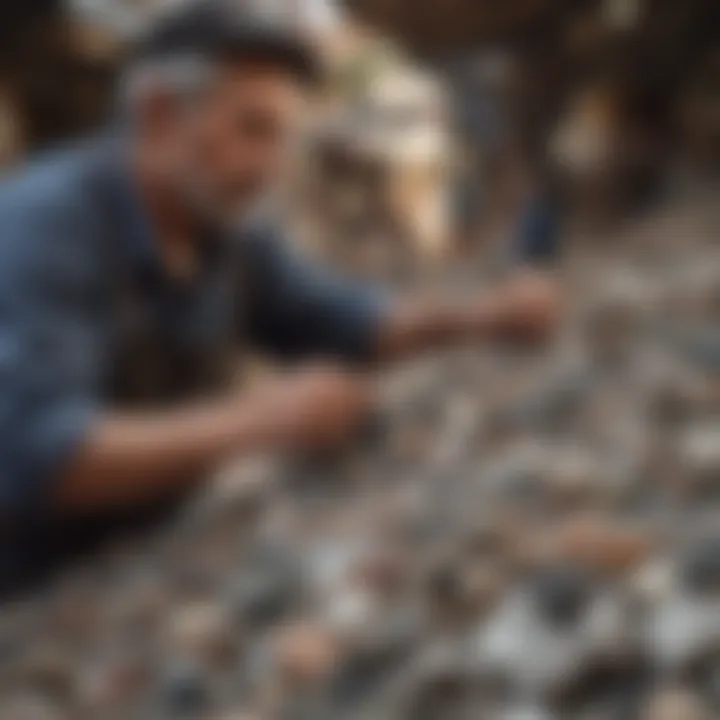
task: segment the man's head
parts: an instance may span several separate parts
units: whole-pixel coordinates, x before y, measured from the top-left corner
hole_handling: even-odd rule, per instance
[[[273,186],[286,159],[288,147],[295,137],[303,116],[304,92],[319,74],[314,56],[298,34],[218,0],[189,3],[159,23],[138,46],[136,57],[126,76],[125,101],[131,125],[154,172],[195,211],[214,221],[230,221]]]

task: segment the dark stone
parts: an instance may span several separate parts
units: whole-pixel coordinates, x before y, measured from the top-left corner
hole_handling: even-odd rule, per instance
[[[478,687],[477,679],[462,654],[456,652],[447,654],[438,661],[416,668],[409,686],[403,708],[403,718],[407,720],[430,720],[455,717],[453,713],[462,712],[468,705]]]
[[[692,416],[692,402],[679,387],[672,386],[659,389],[650,399],[649,408],[649,415],[661,426],[665,428],[675,429]]]
[[[522,467],[514,467],[501,470],[494,479],[495,488],[499,497],[516,507],[535,511],[545,507],[547,498],[545,496],[544,479],[541,473],[536,468]]]
[[[708,669],[702,689],[707,700],[715,712],[720,713],[720,653],[715,659],[714,665]]]
[[[595,379],[589,374],[575,374],[530,393],[509,410],[509,418],[513,425],[522,428],[556,432],[566,427],[568,423],[574,422],[577,415],[584,406],[584,402],[594,385]]]
[[[714,648],[695,660],[684,672],[683,678],[690,687],[694,688],[710,707],[716,712],[720,712],[720,648]]]
[[[415,645],[420,628],[409,613],[399,613],[388,617],[374,627],[369,629],[361,644],[350,651],[339,667],[331,683],[330,692],[333,702],[339,707],[351,707],[379,688],[393,677],[407,659]]]
[[[462,594],[462,568],[456,563],[447,559],[447,561],[437,563],[428,573],[426,582],[428,594],[433,601],[444,604],[455,600]]]
[[[172,665],[167,669],[163,682],[162,688],[164,701],[169,711],[179,717],[190,717],[205,710],[209,703],[209,691],[204,673],[197,665],[189,662],[179,662]]]
[[[293,553],[284,548],[266,546],[256,550],[246,567],[240,571],[238,579],[229,592],[229,602],[239,620],[255,625],[263,625],[275,621],[288,612],[295,603],[302,585],[302,572],[299,562]]]
[[[623,655],[597,658],[564,679],[551,694],[552,704],[557,711],[575,716],[580,713],[588,713],[593,716],[613,718],[613,720],[636,720],[644,698],[656,679],[653,675],[653,666],[651,660],[642,652],[638,651]]]
[[[369,451],[377,451],[382,450],[387,443],[392,430],[392,421],[390,417],[379,412],[375,412],[361,427],[360,436],[360,444],[363,449]]]
[[[557,626],[573,625],[579,622],[592,599],[595,588],[594,578],[588,570],[576,565],[566,565],[542,569],[537,576],[532,584],[532,597],[539,613],[548,623]]]
[[[694,593],[704,595],[720,593],[720,535],[698,540],[687,549],[681,563],[681,574],[684,587]]]
[[[678,330],[673,340],[676,351],[690,363],[700,369],[714,375],[720,374],[720,343],[717,336],[717,328],[704,328],[696,331],[684,330]]]

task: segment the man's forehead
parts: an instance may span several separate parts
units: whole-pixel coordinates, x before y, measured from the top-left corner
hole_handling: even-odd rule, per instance
[[[292,75],[285,70],[264,62],[241,61],[225,65],[218,74],[216,86],[219,101],[224,104],[252,107],[286,115],[303,113],[308,101],[305,89]]]
[[[290,69],[270,59],[246,57],[226,60],[220,64],[219,78],[228,82],[239,83],[255,86],[265,85],[291,92],[300,97],[306,93],[306,89]]]
[[[265,59],[243,58],[222,63],[218,75],[218,80],[221,87],[231,88],[233,92],[247,95],[256,94],[290,103],[300,103],[306,98],[306,90],[293,73],[284,67]]]

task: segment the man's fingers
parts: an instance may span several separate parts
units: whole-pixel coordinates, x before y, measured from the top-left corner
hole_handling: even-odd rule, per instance
[[[561,293],[557,281],[547,274],[534,272],[519,277],[510,282],[501,293],[501,304],[504,309],[504,319],[500,326],[501,336],[510,340],[536,342],[548,339],[556,329],[560,320],[562,309]]]

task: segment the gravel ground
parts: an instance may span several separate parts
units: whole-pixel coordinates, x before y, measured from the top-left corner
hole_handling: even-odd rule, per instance
[[[720,717],[720,266],[720,209],[714,196],[638,223],[591,250],[580,241],[562,270],[570,289],[567,323],[557,344],[536,356],[469,349],[401,366],[382,376],[383,412],[359,446],[337,457],[284,460],[257,457],[228,468],[167,527],[149,537],[126,540],[60,579],[41,596],[5,607],[0,615],[0,717],[4,720],[161,720],[166,717],[211,720],[316,720],[326,719],[449,720],[710,720]]]

